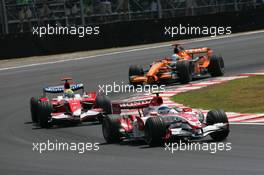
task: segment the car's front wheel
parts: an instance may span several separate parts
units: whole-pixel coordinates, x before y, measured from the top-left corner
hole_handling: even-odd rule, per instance
[[[163,118],[157,117],[151,117],[147,119],[145,126],[145,137],[146,141],[149,146],[161,146],[163,143],[163,138],[166,134],[166,128],[165,124],[162,119]]]
[[[225,123],[227,124],[225,128],[224,128],[220,131],[214,132],[210,134],[211,138],[216,141],[221,141],[227,138],[230,132],[228,119],[226,113],[222,110],[212,110],[208,112],[206,119],[206,124],[209,125],[213,125],[219,123]]]
[[[46,101],[44,102],[40,102],[38,108],[38,113],[39,119],[38,117],[39,126],[42,128],[47,128],[51,127],[51,124],[48,122],[51,118],[52,106],[53,105],[49,103],[51,102]]]
[[[131,77],[136,76],[144,76],[144,71],[142,67],[137,65],[131,65],[129,68],[129,80],[130,84],[136,86],[142,84],[140,83],[136,83],[132,81]]]
[[[31,115],[31,119],[33,123],[37,123],[38,121],[38,104],[39,102],[37,97],[32,97],[30,100],[30,107]]]
[[[120,139],[121,135],[119,130],[120,128],[120,124],[118,120],[120,117],[119,115],[109,115],[104,118],[103,117],[102,126],[102,130],[104,138],[105,139],[107,143],[115,143],[120,141]]]

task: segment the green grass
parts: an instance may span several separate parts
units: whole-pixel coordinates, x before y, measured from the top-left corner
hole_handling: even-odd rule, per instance
[[[252,113],[264,113],[264,76],[252,76],[248,78],[237,79],[216,85],[213,85],[200,89],[183,93],[177,95],[172,97],[172,100],[183,105],[195,108],[208,109],[223,109],[229,112]]]

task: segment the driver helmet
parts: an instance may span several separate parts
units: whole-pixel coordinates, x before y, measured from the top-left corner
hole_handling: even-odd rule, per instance
[[[70,83],[66,80],[65,84],[64,85],[64,97],[69,98],[73,98],[74,97],[74,93],[70,86]]]
[[[72,98],[74,97],[74,92],[70,89],[65,89],[64,94],[65,97]]]
[[[168,114],[170,111],[172,109],[167,106],[162,106],[158,108],[158,113],[161,114]]]
[[[174,54],[178,54],[180,51],[179,47],[177,46],[175,46],[174,49]]]
[[[180,58],[177,54],[173,54],[171,58],[173,62],[177,62]]]

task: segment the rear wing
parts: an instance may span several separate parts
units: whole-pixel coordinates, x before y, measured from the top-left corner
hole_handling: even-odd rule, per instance
[[[63,93],[64,91],[64,86],[62,85],[58,86],[50,86],[43,88],[43,93],[45,94],[43,94],[45,97],[46,93],[56,94],[57,93]],[[71,90],[75,91],[80,90],[84,90],[84,85],[82,84],[71,84],[70,87]]]
[[[196,48],[183,50],[188,54],[193,54],[204,53],[208,53],[213,51],[209,48],[205,47],[201,48]]]
[[[209,48],[205,47],[201,48],[196,48],[184,50],[184,52],[191,56],[193,59],[194,55],[195,54],[205,54],[209,57],[211,57],[213,55],[213,51]]]
[[[112,105],[113,113],[116,114],[120,114],[122,110],[127,109],[127,110],[136,109],[140,110],[141,109],[146,108],[150,106],[157,106],[162,104],[163,102],[163,101],[162,97],[158,96],[153,97],[151,96],[147,96],[149,97],[138,99],[138,100],[134,98],[126,100],[125,100],[118,102],[113,102]]]

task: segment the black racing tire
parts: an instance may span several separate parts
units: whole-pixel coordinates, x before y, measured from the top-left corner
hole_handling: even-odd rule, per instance
[[[179,79],[180,83],[182,84],[186,84],[190,82],[191,80],[192,82],[192,69],[190,61],[186,60],[181,60],[183,61],[178,61],[176,65],[177,72]]]
[[[102,108],[104,112],[104,113],[108,114],[112,114],[112,105],[111,101],[107,96],[103,95],[97,95],[96,100],[96,107]]]
[[[129,80],[130,84],[135,85],[137,85],[137,83],[135,83],[131,82],[131,78],[130,77],[133,76],[144,76],[144,71],[142,67],[138,65],[131,65],[129,68],[129,74],[128,72],[129,75]]]
[[[37,123],[38,121],[38,108],[39,98],[37,97],[31,97],[30,102],[31,119],[33,123]]]
[[[51,119],[52,105],[50,102],[46,101],[44,102],[39,102],[38,110],[39,118],[38,117],[39,126],[42,128],[50,128],[51,126],[51,125],[48,121]]]
[[[215,141],[221,141],[227,138],[230,132],[228,119],[226,113],[222,110],[212,110],[208,112],[206,119],[206,124],[208,125],[212,125],[218,123],[226,123],[228,124],[227,127],[220,131],[216,132],[210,134],[211,138]]]
[[[147,119],[145,126],[145,139],[147,144],[152,147],[155,146],[161,146],[164,142],[163,138],[166,134],[166,126],[162,119],[163,118],[157,117],[151,117]]]
[[[103,118],[104,120],[105,115],[101,114],[102,115],[97,116],[97,119],[100,124],[104,123],[103,122]]]
[[[120,124],[118,120],[120,117],[120,115],[108,115],[103,118],[102,124],[102,128],[103,136],[107,143],[115,143],[120,142],[121,134],[119,130],[120,128]]]
[[[144,75],[144,71],[142,67],[138,65],[131,65],[129,68],[129,77],[131,76],[140,75],[138,76],[143,75]]]
[[[212,56],[210,59],[210,63],[208,69],[208,70],[212,77],[214,77],[223,76],[225,72],[225,67],[223,58],[220,56]]]

